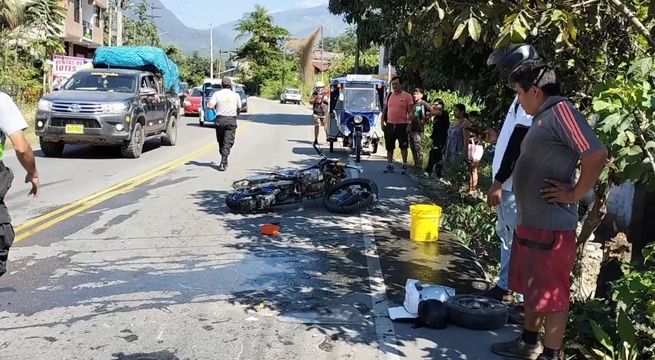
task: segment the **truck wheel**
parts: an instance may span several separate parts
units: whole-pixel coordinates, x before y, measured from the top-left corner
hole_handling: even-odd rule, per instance
[[[178,128],[177,123],[177,119],[175,115],[171,114],[168,121],[166,129],[165,134],[162,138],[162,144],[166,146],[176,146]]]
[[[62,142],[49,142],[44,140],[40,137],[40,144],[41,150],[45,156],[50,157],[60,157],[63,152],[65,144]]]
[[[121,148],[121,153],[124,157],[131,158],[138,158],[141,156],[144,143],[145,137],[142,125],[140,123],[136,123],[131,140],[123,144]]]

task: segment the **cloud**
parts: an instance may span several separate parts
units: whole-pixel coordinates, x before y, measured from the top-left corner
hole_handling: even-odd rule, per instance
[[[298,6],[301,7],[313,7],[323,5],[327,5],[329,1],[327,0],[301,0]]]

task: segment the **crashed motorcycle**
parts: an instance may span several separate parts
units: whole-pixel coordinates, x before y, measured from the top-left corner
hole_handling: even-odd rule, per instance
[[[234,182],[232,186],[234,190],[227,195],[226,204],[235,213],[248,213],[265,212],[276,206],[300,203],[305,199],[317,199],[322,198],[322,203],[328,211],[341,214],[347,214],[358,213],[377,204],[379,194],[377,186],[372,180],[361,178],[347,178],[347,170],[352,169],[362,173],[361,167],[348,165],[337,159],[328,159],[315,144],[314,148],[322,158],[318,163],[308,168],[300,170],[289,170],[250,176]]]

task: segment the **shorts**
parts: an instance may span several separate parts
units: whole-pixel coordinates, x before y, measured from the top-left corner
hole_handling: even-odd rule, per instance
[[[400,150],[401,149],[408,149],[409,145],[409,137],[407,132],[407,128],[408,124],[393,124],[387,123],[385,129],[384,134],[385,140],[386,150],[391,151],[395,150],[395,144],[398,140]]]
[[[314,114],[313,115],[314,125],[316,126],[320,126],[318,125],[325,127],[326,125],[326,121],[325,123],[326,117],[327,116],[321,116]]]
[[[518,225],[516,229],[512,245],[509,272],[509,288],[524,295],[524,305],[527,310],[540,313],[549,313],[567,311],[569,307],[570,291],[570,275],[576,258],[576,235],[575,230],[561,231],[537,229]]]

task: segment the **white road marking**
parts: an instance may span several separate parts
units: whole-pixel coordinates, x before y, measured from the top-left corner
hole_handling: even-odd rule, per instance
[[[385,360],[395,360],[400,359],[399,352],[396,347],[397,340],[393,324],[388,314],[389,305],[386,296],[386,285],[385,285],[372,223],[369,217],[364,214],[360,214],[360,220],[362,232],[362,237],[365,247],[365,252],[369,277],[369,285],[371,289],[372,304],[376,331],[379,347],[379,358]],[[353,169],[349,169],[351,179],[359,177],[359,173]],[[348,162],[352,165],[351,161]]]

